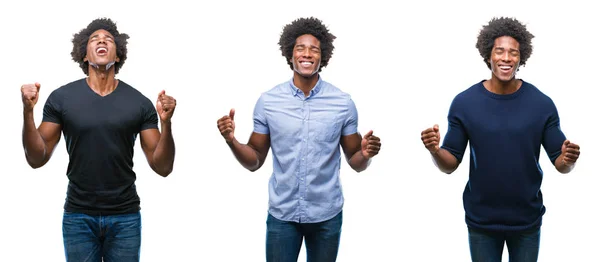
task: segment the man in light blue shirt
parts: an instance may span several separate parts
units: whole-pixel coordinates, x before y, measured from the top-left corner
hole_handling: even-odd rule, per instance
[[[358,115],[355,105],[350,96],[321,78],[319,73],[332,56],[334,35],[317,18],[300,18],[285,26],[279,42],[281,51],[293,72],[293,78],[272,88],[260,96],[254,108],[254,130],[247,144],[241,144],[234,137],[235,124],[233,108],[230,114],[219,119],[217,123],[219,129],[238,161],[250,171],[257,171],[262,165],[271,147],[273,158],[273,172],[269,185],[269,206],[267,222],[266,253],[267,261],[297,261],[303,238],[306,243],[308,261],[323,262],[336,260],[340,240],[344,199],[339,178],[341,159],[340,144],[348,163],[355,171],[360,172],[367,168],[372,157],[378,154],[381,145],[380,140],[370,130],[363,138],[358,132]]]

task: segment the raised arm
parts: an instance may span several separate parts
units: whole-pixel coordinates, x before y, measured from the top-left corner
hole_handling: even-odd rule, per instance
[[[153,110],[148,110],[145,123],[146,127],[150,127],[154,123],[156,123],[156,112],[157,112],[160,118],[161,131],[155,128],[146,128],[143,126],[140,133],[141,145],[150,166],[156,173],[166,178],[173,170],[175,155],[175,145],[171,128],[171,121],[176,105],[176,100],[172,97],[165,94],[165,90],[160,92],[157,100],[156,111],[155,113]]]
[[[61,131],[61,127],[59,119],[56,113],[57,110],[53,107],[53,101],[49,101],[44,109],[45,114],[49,114],[48,118],[56,122],[42,122],[36,130],[33,112],[34,107],[38,100],[39,96],[39,91],[41,86],[39,83],[22,85],[21,89],[23,105],[23,121],[22,140],[25,156],[28,163],[32,168],[37,168],[41,167],[47,163],[51,157],[55,147],[60,139]],[[50,96],[49,100],[53,99]]]
[[[350,167],[357,172],[361,172],[365,170],[369,165],[373,157],[378,154],[381,147],[381,142],[379,137],[373,135],[373,131],[369,131],[362,139],[359,133],[355,133],[350,135],[342,136],[340,143],[344,153],[347,161]]]
[[[270,138],[269,134],[264,134],[256,132],[252,133],[247,144],[242,144],[234,137],[235,125],[234,118],[235,110],[231,109],[229,114],[220,118],[217,122],[217,127],[239,163],[245,168],[252,172],[258,170],[264,163],[270,147]]]
[[[445,149],[440,148],[440,136],[439,127],[436,123],[433,128],[428,128],[421,133],[421,139],[423,143],[430,153],[432,157],[434,163],[439,170],[447,174],[451,174],[453,172],[457,169],[459,165],[459,161],[455,156]]]
[[[571,172],[574,168],[580,153],[580,148],[578,144],[573,143],[567,139],[560,127],[560,120],[557,109],[553,102],[550,104],[551,110],[546,122],[543,135],[542,144],[546,151],[548,156],[554,165],[557,171],[564,174]]]

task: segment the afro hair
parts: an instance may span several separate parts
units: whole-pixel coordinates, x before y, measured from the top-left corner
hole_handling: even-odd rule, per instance
[[[321,69],[327,66],[329,60],[333,53],[334,47],[333,42],[336,38],[319,19],[312,17],[308,18],[299,18],[284,27],[280,37],[279,44],[282,55],[286,58],[287,62],[291,69],[293,69],[293,64],[291,61],[293,54],[293,50],[296,43],[296,39],[302,35],[309,34],[318,39],[320,43],[321,55],[321,66],[318,71],[321,72]]]
[[[73,61],[78,63],[85,74],[89,75],[88,63],[83,61],[87,54],[87,45],[90,35],[98,30],[103,29],[109,32],[114,38],[115,44],[117,48],[117,57],[119,57],[120,61],[114,64],[115,74],[117,74],[127,58],[127,40],[129,36],[123,33],[119,33],[116,25],[110,18],[99,18],[94,20],[85,28],[78,33],[74,34],[72,41],[73,47],[71,54]]]
[[[477,38],[476,48],[480,51],[479,52],[487,66],[491,69],[490,59],[492,50],[496,39],[503,36],[508,36],[514,38],[519,43],[520,59],[520,65],[524,66],[526,63],[532,52],[532,46],[531,42],[534,37],[526,28],[526,26],[514,18],[501,17],[499,18],[494,18],[486,25],[482,28]]]

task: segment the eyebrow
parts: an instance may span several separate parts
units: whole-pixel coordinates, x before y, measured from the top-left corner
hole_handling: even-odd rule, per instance
[[[310,45],[309,49],[310,48],[313,48],[320,49],[319,47],[314,45]],[[305,47],[307,46],[303,44],[299,44],[294,47]]]
[[[98,35],[100,34],[96,34],[91,36],[90,35],[90,39],[92,39],[100,36]],[[105,35],[107,38],[114,39],[114,37],[110,35],[106,34],[108,35]]]
[[[519,49],[509,48],[509,51],[521,51]],[[505,50],[505,48],[503,47],[494,47],[494,49],[498,49]]]

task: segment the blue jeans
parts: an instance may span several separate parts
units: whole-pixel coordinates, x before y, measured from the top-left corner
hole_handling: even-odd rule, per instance
[[[471,257],[473,262],[501,262],[504,245],[506,243],[509,255],[509,262],[537,262],[540,243],[540,228],[516,232],[504,232],[486,231],[469,228],[469,241]]]
[[[341,234],[342,218],[342,211],[337,215],[329,220],[317,223],[300,223],[283,221],[275,218],[269,214],[267,219],[266,252],[267,262],[297,262],[303,239],[305,240],[308,262],[332,262],[336,261]]]
[[[78,213],[65,212],[63,216],[63,236],[66,260],[68,262],[128,262],[133,261],[138,262],[140,259],[141,235],[141,216],[140,212],[130,214],[103,216],[94,216]]]

